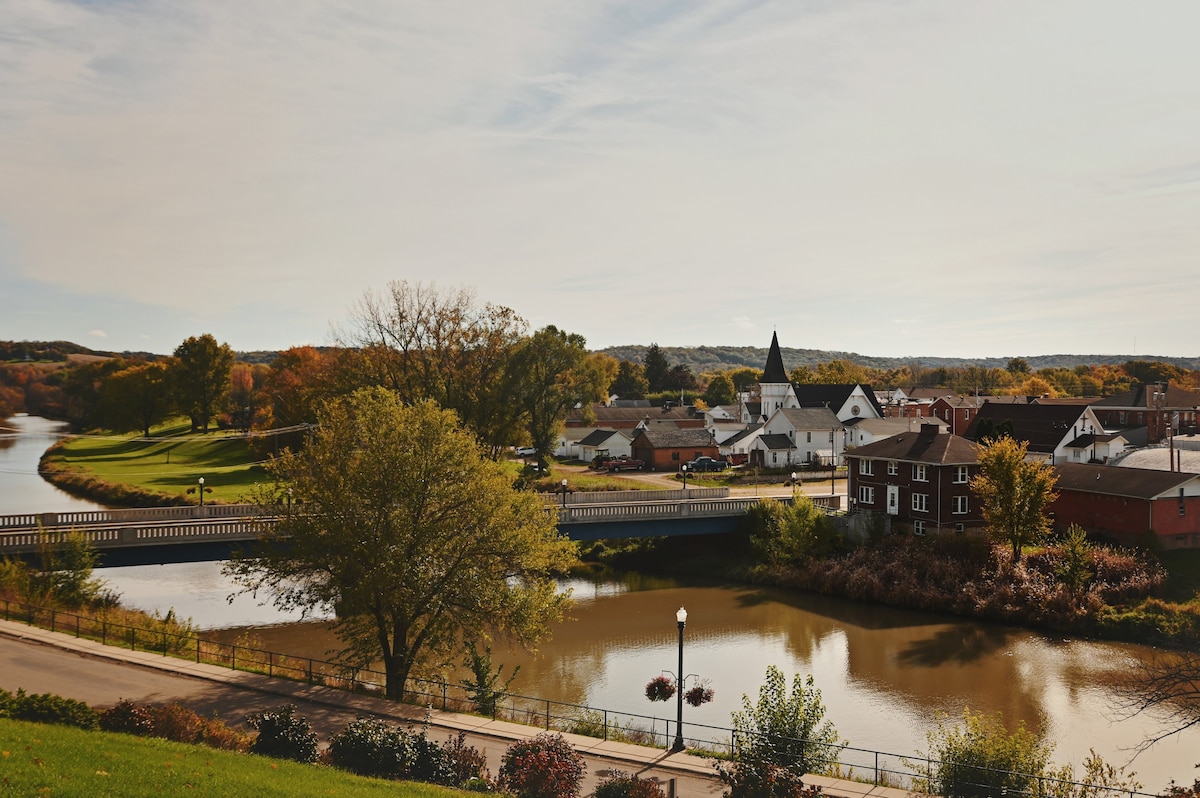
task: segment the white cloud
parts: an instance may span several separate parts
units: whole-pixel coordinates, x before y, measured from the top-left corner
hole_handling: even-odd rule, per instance
[[[1153,14],[1119,3],[881,4],[708,3],[703,5],[518,3],[499,7],[465,3],[247,4],[81,4],[7,0],[0,64],[0,267],[50,288],[156,308],[252,348],[315,338],[366,290],[398,277],[477,286],[480,298],[512,306],[535,323],[578,329],[593,343],[766,344],[762,330],[777,326],[786,344],[886,354],[994,354],[1127,349],[1133,334],[1163,353],[1194,353],[1193,321],[1178,299],[1200,288],[1194,266],[1200,210],[1200,59],[1191,43],[1200,8],[1187,2],[1161,3]],[[923,320],[894,341],[896,316]],[[198,330],[169,330],[166,348]]]

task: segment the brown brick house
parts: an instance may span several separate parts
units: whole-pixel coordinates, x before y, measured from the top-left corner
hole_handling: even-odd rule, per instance
[[[657,471],[677,471],[681,465],[698,457],[707,456],[716,459],[720,457],[717,443],[708,429],[681,428],[666,423],[650,425],[636,434],[631,444],[632,458],[644,461],[649,469]]]
[[[1200,548],[1200,475],[1170,471],[1078,463],[1064,463],[1055,467],[1058,497],[1048,508],[1056,529],[1063,530],[1074,522],[1091,534],[1112,538],[1125,545],[1132,545],[1144,540],[1152,531],[1163,548]]]
[[[938,425],[926,424],[917,432],[907,432],[847,451],[849,503],[852,511],[891,516],[894,522],[919,534],[934,531],[962,532],[983,526],[977,499],[971,494],[969,482],[978,472],[979,446],[965,439],[945,432]]]

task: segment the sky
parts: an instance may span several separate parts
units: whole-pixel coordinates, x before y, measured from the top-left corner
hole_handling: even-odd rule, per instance
[[[510,306],[535,328],[551,324],[584,335],[591,345],[767,346],[774,331],[783,346],[889,356],[995,357],[1061,353],[1200,356],[1200,2],[1027,1],[542,2],[210,0],[60,2],[0,0],[0,340],[68,340],[101,350],[169,353],[188,336],[210,333],[240,352],[332,343],[364,296],[397,280],[473,289],[479,302]]]

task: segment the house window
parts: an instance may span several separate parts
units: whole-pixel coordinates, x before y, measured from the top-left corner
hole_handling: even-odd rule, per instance
[[[859,473],[862,475],[873,476],[873,461],[865,459],[859,461]]]
[[[964,484],[968,482],[968,466],[955,466],[953,480],[954,484]]]
[[[963,412],[963,417],[965,420],[969,420],[970,415],[970,411],[968,409],[964,409]]]
[[[916,512],[928,512],[928,494],[912,493],[912,510]]]
[[[807,431],[809,432],[806,432],[806,441],[807,443],[811,443],[812,438],[811,437],[811,431]]]
[[[913,467],[912,474],[913,480],[923,482],[927,481],[927,467],[923,464],[914,464]]]
[[[671,457],[672,461],[679,461],[680,459],[680,453],[677,451],[673,451]]]
[[[1120,411],[1118,415],[1119,419],[1119,423],[1123,425],[1126,424],[1127,415],[1126,411]]]
[[[961,495],[959,496],[954,496],[952,500],[952,512],[955,514],[964,514],[968,512],[969,497],[965,495]]]
[[[965,524],[960,522],[955,524],[955,532],[960,534],[965,531]]]
[[[895,461],[889,461],[887,465],[887,475],[897,475],[898,471],[898,463]]]
[[[923,536],[925,535],[926,526],[926,522],[921,520],[913,521],[913,531],[914,535]]]
[[[874,504],[874,487],[860,486],[858,498],[860,504]]]

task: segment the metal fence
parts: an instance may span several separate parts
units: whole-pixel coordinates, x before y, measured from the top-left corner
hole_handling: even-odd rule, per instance
[[[145,625],[133,626],[95,617],[5,599],[2,618],[133,650],[142,650],[254,673],[383,697],[386,673],[333,661],[289,655],[231,643],[203,639],[198,633],[171,631],[168,621],[149,619]],[[1025,796],[1039,798],[1156,798],[1152,793],[1008,771],[969,764],[945,762],[916,754],[903,754],[784,738],[766,740],[792,750],[798,744],[808,751],[820,746],[838,749],[818,757],[831,763],[824,775],[904,789],[933,790],[959,796]],[[481,713],[464,686],[442,680],[410,678],[402,702],[454,712],[479,714],[544,729],[663,748],[671,746],[677,731],[675,720],[509,693]],[[685,722],[682,737],[691,752],[730,760],[755,740],[733,728]]]

